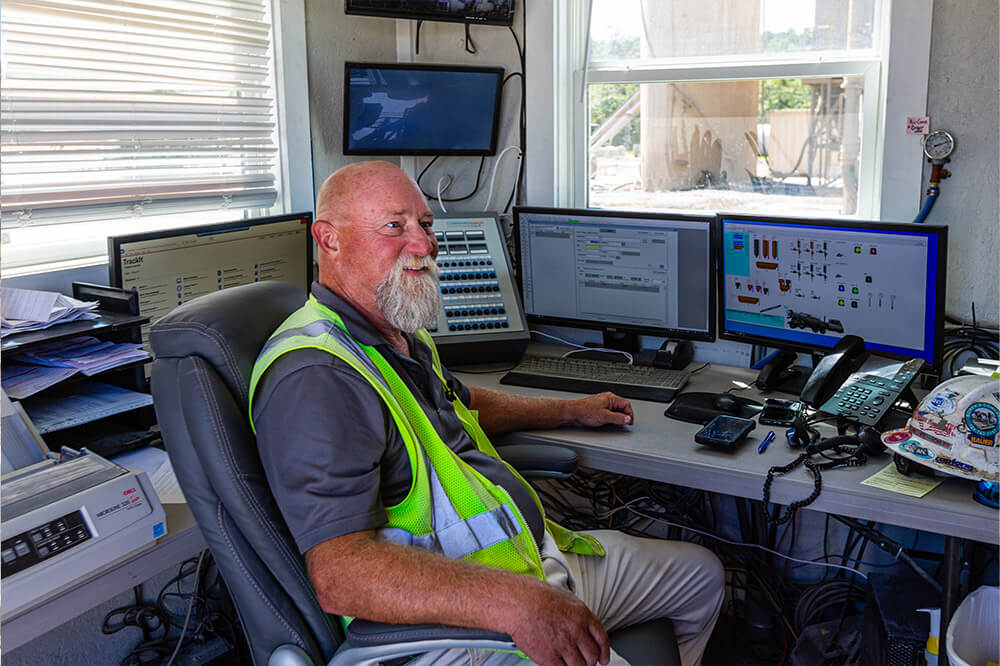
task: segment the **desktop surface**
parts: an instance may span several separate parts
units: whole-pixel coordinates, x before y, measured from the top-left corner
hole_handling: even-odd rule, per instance
[[[589,468],[758,500],[762,497],[763,482],[769,467],[789,463],[798,453],[784,442],[784,428],[773,428],[778,436],[762,455],[757,453],[758,444],[772,427],[759,426],[730,454],[694,443],[694,435],[702,426],[665,418],[663,403],[632,399],[634,426],[590,429],[572,427],[512,433],[497,443],[552,443],[576,450],[581,465]],[[973,501],[974,482],[950,477],[922,498],[915,498],[860,484],[892,461],[888,453],[874,457],[861,467],[830,470],[823,474],[823,491],[810,509],[998,544],[998,512]],[[751,386],[756,374],[754,370],[714,364],[692,375],[684,390],[720,393],[730,390],[740,396],[761,400],[761,394]],[[812,478],[802,466],[787,475],[775,479],[770,495],[773,502],[785,504],[807,497],[813,488]],[[503,371],[486,374],[465,373],[452,369],[466,385],[504,390],[521,395],[575,398],[580,394],[499,384]],[[531,344],[529,354],[548,349],[552,354],[555,346]]]

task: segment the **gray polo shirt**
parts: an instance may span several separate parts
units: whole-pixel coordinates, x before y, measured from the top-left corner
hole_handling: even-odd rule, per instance
[[[404,442],[386,406],[371,385],[338,357],[318,349],[301,349],[280,356],[267,371],[256,389],[253,412],[259,450],[268,482],[301,553],[329,539],[349,533],[379,528],[387,521],[385,508],[404,500],[413,479]],[[399,353],[359,312],[330,290],[315,282],[311,291],[318,301],[339,314],[352,338],[377,349],[407,384],[443,441],[465,461],[491,481],[506,488],[522,512],[538,544],[544,531],[541,516],[529,494],[503,464],[480,452],[462,426],[441,382],[433,372],[431,349],[411,335],[406,335],[412,358]],[[445,369],[443,374],[451,389],[468,406],[470,391]]]

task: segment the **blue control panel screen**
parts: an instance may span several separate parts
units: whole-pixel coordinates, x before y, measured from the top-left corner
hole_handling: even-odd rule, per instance
[[[905,357],[919,357],[934,366],[940,345],[946,236],[940,227],[770,219],[720,215],[720,336],[745,336],[747,341],[796,349],[822,349],[832,347],[844,334],[862,336],[870,349]]]

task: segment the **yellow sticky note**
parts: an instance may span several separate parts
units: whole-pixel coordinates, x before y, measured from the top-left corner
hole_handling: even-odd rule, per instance
[[[899,473],[896,469],[894,463],[890,463],[875,474],[861,482],[862,484],[914,497],[922,497],[939,485],[942,480],[919,476],[906,476]]]

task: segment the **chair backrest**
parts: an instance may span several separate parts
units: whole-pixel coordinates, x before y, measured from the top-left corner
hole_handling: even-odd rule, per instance
[[[152,325],[150,340],[155,356],[152,372],[152,393],[164,443],[189,506],[216,561],[236,605],[257,666],[265,666],[272,651],[283,643],[300,646],[319,665],[329,660],[343,637],[320,607],[299,554],[267,484],[247,414],[249,380],[256,355],[275,328],[305,301],[305,294],[296,287],[278,282],[261,282],[214,292],[181,306]]]

